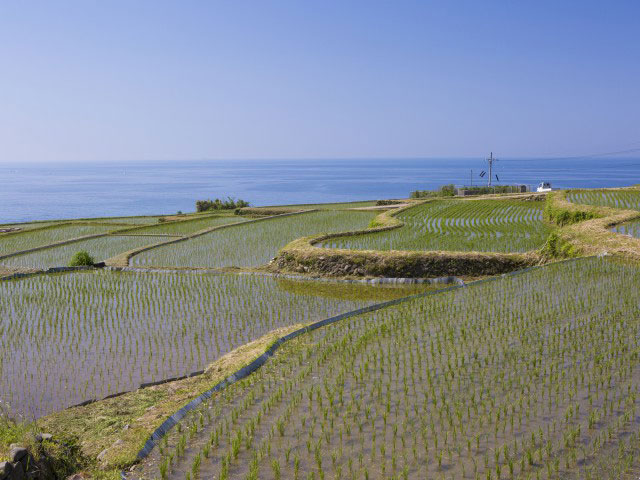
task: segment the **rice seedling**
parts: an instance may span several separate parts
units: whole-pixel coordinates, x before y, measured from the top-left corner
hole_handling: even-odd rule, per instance
[[[60,266],[66,266],[74,253],[83,250],[88,252],[97,262],[105,260],[118,254],[135,248],[166,241],[167,237],[157,236],[106,235],[101,237],[69,243],[61,246],[44,249],[34,252],[15,256],[0,260],[0,264],[15,267],[45,268]]]
[[[639,266],[597,257],[548,267],[412,301],[352,318],[288,342],[263,368],[211,398],[199,408],[214,412],[196,436],[189,440],[189,449],[168,478],[177,478],[188,469],[215,430],[219,443],[199,469],[202,478],[295,478],[304,475],[321,478],[359,478],[601,478],[604,471],[609,478],[625,478],[637,464],[640,430],[636,418],[640,387],[637,359],[640,343],[639,290],[627,287],[640,282]],[[167,442],[168,452],[177,447],[180,435],[172,431]],[[250,446],[233,442],[250,431],[253,439]],[[197,410],[182,420],[189,426],[201,414]],[[145,475],[157,476],[153,461]]]
[[[396,217],[405,223],[403,227],[393,230],[347,237],[332,238],[319,245],[319,247],[377,250],[443,250],[466,251],[522,252],[541,247],[551,230],[542,220],[543,206],[542,202],[508,200],[441,200],[422,204],[399,213]]]
[[[216,267],[239,266],[256,266],[265,264],[272,259],[281,247],[297,238],[318,233],[347,231],[364,229],[376,214],[371,212],[351,211],[319,211],[249,223],[245,225],[232,226],[197,237],[190,240],[152,249],[134,256],[131,260],[132,265],[149,266]]]
[[[640,190],[569,190],[566,196],[567,200],[573,203],[607,207],[634,210],[640,210]]]
[[[377,299],[370,292],[378,287],[359,285],[350,298],[314,294],[312,289],[293,291],[281,288],[279,282],[270,277],[177,272],[157,273],[95,271],[41,276],[0,282],[0,403],[11,405],[10,413],[36,417],[85,401],[136,388],[141,384],[187,374],[202,369],[222,355],[279,327],[314,321],[385,299],[388,294],[385,288]]]

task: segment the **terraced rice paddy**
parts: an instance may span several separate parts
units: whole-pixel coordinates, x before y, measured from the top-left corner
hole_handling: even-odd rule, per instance
[[[278,206],[278,208],[296,208],[309,209],[332,210],[348,209],[355,208],[370,207],[376,205],[376,200],[370,201],[349,202],[337,203],[332,203],[310,204],[299,204]]]
[[[331,239],[317,246],[336,248],[376,250],[441,250],[464,251],[523,252],[542,247],[551,229],[542,221],[543,202],[504,200],[441,200],[426,203],[401,212],[397,217],[406,224],[402,227],[394,230],[357,236]]]
[[[611,230],[617,233],[630,236],[637,238],[640,238],[640,220],[636,221],[628,222],[614,226]]]
[[[128,217],[110,217],[90,218],[85,220],[90,221],[105,223],[130,224],[137,225],[151,225],[159,223],[160,218],[166,218],[163,216],[132,216]]]
[[[121,227],[111,225],[97,224],[67,224],[56,227],[47,228],[40,230],[22,232],[0,236],[0,256],[46,245],[87,235],[105,233],[112,231]]]
[[[312,234],[365,229],[376,214],[372,212],[348,211],[318,211],[263,220],[223,229],[189,240],[143,252],[130,260],[133,265],[148,266],[218,267],[235,266],[256,266],[268,263],[284,245],[295,239]]]
[[[220,275],[189,273],[148,273],[98,271],[39,276],[0,283],[0,401],[9,406],[9,413],[38,417],[83,401],[137,388],[140,383],[160,380],[201,369],[225,353],[282,326],[309,322],[360,307],[373,301],[370,291],[378,287],[361,286],[362,298],[355,294],[349,299],[314,295],[313,289],[293,292],[285,290],[271,277],[240,275]],[[382,290],[382,299],[388,295]]]
[[[7,228],[19,228],[20,231],[29,230],[36,228],[42,228],[47,226],[54,225],[60,222],[32,222],[30,223],[4,224],[0,225],[0,230]],[[0,238],[5,234],[0,233]]]
[[[239,216],[210,216],[182,221],[170,222],[137,229],[132,233],[141,234],[162,234],[187,235],[201,230],[231,223],[239,223],[248,219]]]
[[[183,420],[155,450],[147,478],[288,479],[540,478],[545,479],[638,478],[640,431],[638,420],[640,377],[638,354],[640,344],[639,289],[640,271],[637,266],[594,258],[553,265],[523,274],[431,296],[349,319],[291,341],[257,373],[225,389]]]
[[[634,210],[640,210],[640,190],[570,190],[567,194],[567,200],[573,203],[607,207]]]
[[[167,236],[156,236],[146,235],[142,236],[124,235],[109,235],[71,243],[56,247],[47,248],[30,253],[15,256],[0,260],[0,265],[44,269],[52,267],[67,266],[75,253],[82,250],[87,251],[97,263],[133,249],[169,240]]]

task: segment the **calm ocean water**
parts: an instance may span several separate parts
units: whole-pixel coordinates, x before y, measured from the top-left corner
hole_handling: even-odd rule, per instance
[[[378,159],[374,160],[244,161],[214,161],[143,163],[14,165],[0,164],[0,223],[81,217],[157,214],[193,211],[195,200],[229,195],[250,201],[254,205],[350,201],[385,198],[406,197],[411,190],[435,188],[445,183],[470,184],[470,169],[474,170],[474,184],[483,183],[478,175],[487,165],[482,159]],[[640,158],[610,159],[600,158],[575,160],[502,160],[496,165],[499,183],[536,184],[548,180],[557,188],[626,186],[640,182]]]

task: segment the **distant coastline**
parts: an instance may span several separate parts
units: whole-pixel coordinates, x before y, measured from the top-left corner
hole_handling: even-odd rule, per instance
[[[67,163],[34,165],[0,164],[0,223],[85,217],[165,214],[194,210],[195,200],[229,194],[249,200],[253,205],[271,205],[289,203],[343,202],[380,198],[405,198],[411,190],[435,188],[446,183],[469,184],[472,169],[474,185],[485,181],[478,176],[485,164],[479,159],[452,159],[294,160],[153,162],[100,164],[77,164]],[[498,163],[496,172],[501,183],[537,184],[541,181],[550,181],[554,187],[563,188],[619,187],[640,183],[640,158],[598,159],[577,160],[504,160]]]

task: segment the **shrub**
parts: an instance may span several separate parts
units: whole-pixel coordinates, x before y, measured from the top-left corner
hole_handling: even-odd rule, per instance
[[[547,196],[544,211],[544,215],[546,219],[560,226],[564,226],[576,223],[595,218],[598,216],[593,212],[581,210],[570,210],[566,208],[557,206],[554,202],[555,199],[553,194]]]
[[[442,185],[438,190],[420,190],[410,192],[410,198],[441,197],[455,196],[456,190],[454,184],[450,184],[446,185]]]
[[[553,258],[566,258],[576,256],[578,255],[576,248],[557,234],[556,232],[552,232],[549,236],[545,244],[542,249],[543,254]]]
[[[74,254],[70,261],[69,266],[89,266],[94,264],[95,262],[92,256],[90,256],[88,252],[84,251],[79,251]]]
[[[197,212],[202,212],[212,210],[232,210],[249,206],[249,202],[241,199],[236,200],[232,197],[228,197],[224,200],[217,198],[214,200],[200,200],[196,201],[196,208]]]

